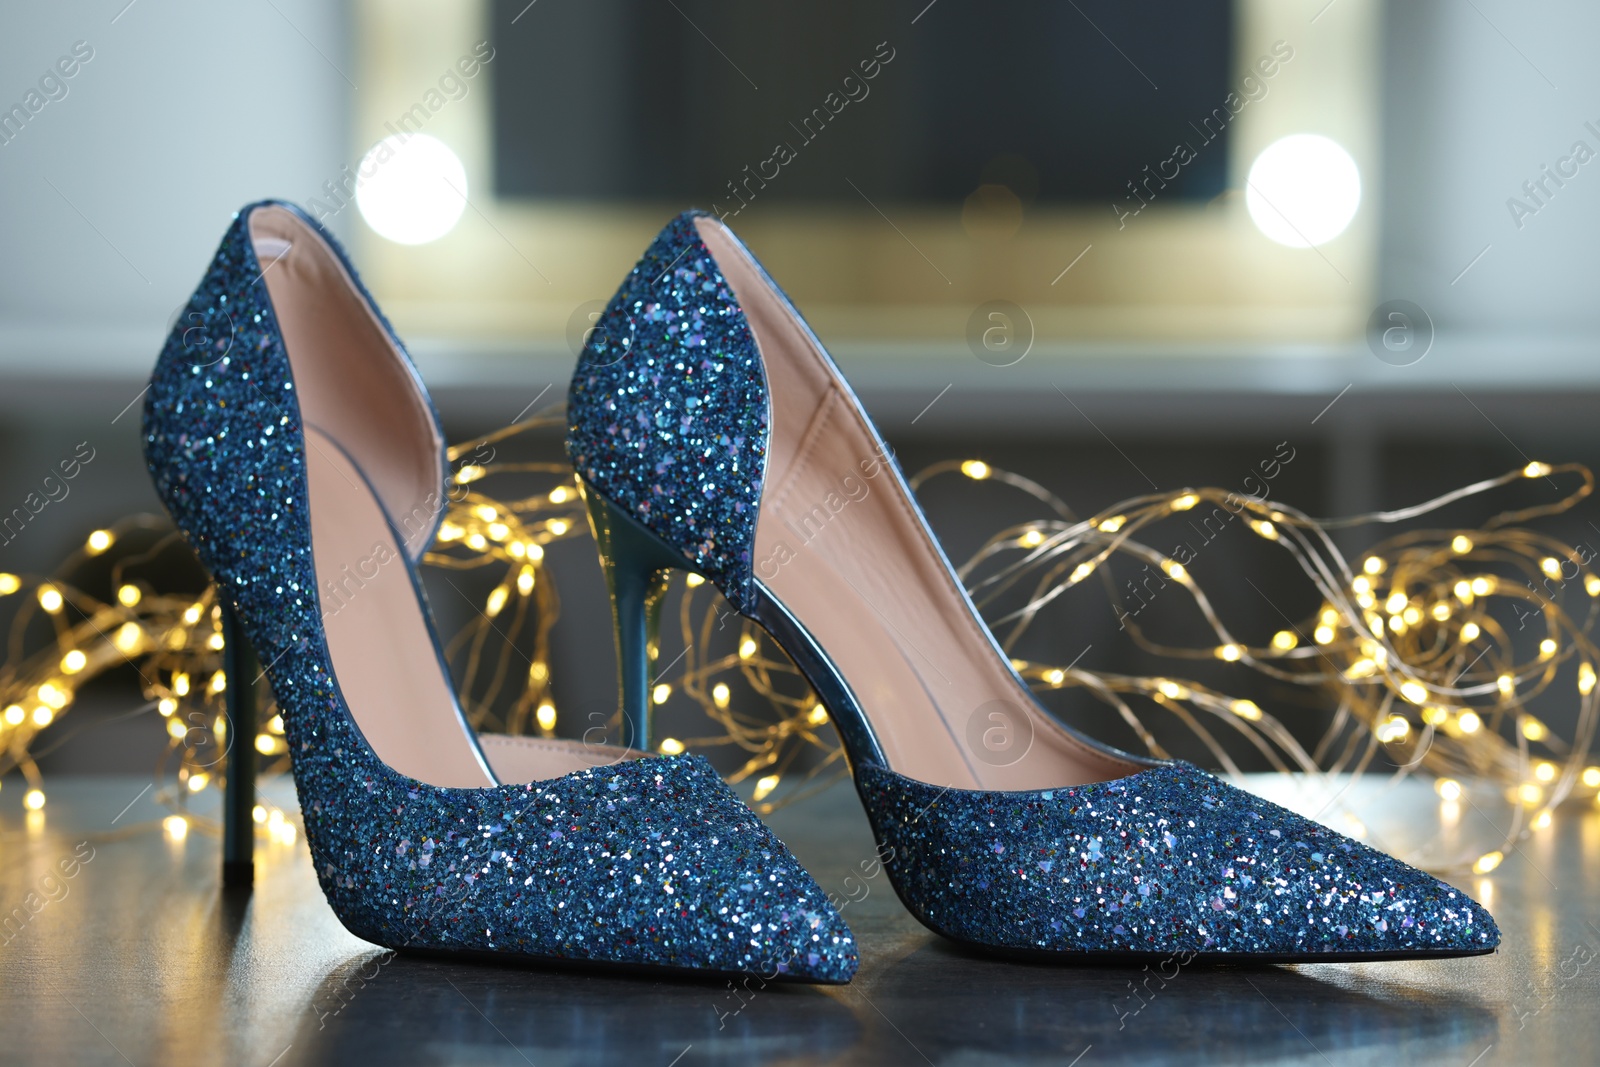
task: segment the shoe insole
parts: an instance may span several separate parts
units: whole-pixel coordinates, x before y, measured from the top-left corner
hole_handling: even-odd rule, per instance
[[[769,450],[754,555],[755,574],[821,646],[860,703],[893,771],[933,784],[968,789],[1019,790],[1063,787],[1119,778],[1141,768],[1081,741],[1045,712],[1010,671],[938,550],[903,481],[884,457],[886,450],[804,326],[725,225],[700,217],[696,225],[745,312],[765,365],[771,400]]]
[[[481,754],[462,714],[434,640],[430,615],[408,567],[427,548],[443,498],[442,442],[419,382],[331,246],[289,210],[272,206],[251,213],[251,232],[290,362],[305,433],[305,457],[317,594],[336,683],[357,726],[378,757],[399,773],[437,787],[478,787],[543,780],[628,757],[627,750],[552,739],[483,737]],[[282,650],[258,649],[264,665]]]

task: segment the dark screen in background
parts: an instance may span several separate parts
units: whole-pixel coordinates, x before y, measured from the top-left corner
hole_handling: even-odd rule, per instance
[[[1007,184],[1025,202],[1067,203],[1119,199],[1182,140],[1200,149],[1161,196],[1200,201],[1220,193],[1226,179],[1226,133],[1206,144],[1195,129],[1231,90],[1232,0],[938,0],[924,11],[926,0],[538,0],[496,0],[492,8],[494,177],[499,197],[738,204],[728,186],[755,188],[765,203],[885,202],[961,202],[981,184]]]

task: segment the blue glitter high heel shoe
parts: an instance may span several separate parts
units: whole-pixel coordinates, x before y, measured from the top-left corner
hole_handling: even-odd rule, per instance
[[[841,738],[893,884],[907,908],[932,930],[969,946],[1059,960],[1167,958],[1302,962],[1455,956],[1490,952],[1500,939],[1492,917],[1464,893],[1385,854],[1248,794],[1189,764],[1134,757],[1095,742],[1062,725],[1034,701],[967,597],[876,430],[801,316],[729,229],[709,215],[688,212],[662,230],[603,314],[570,384],[568,451],[579,474],[613,593],[629,716],[642,724],[649,703],[649,632],[666,569],[684,569],[713,581],[734,609],[760,624],[790,655],[822,699]]]
[[[350,932],[388,948],[702,974],[752,974],[824,983],[848,982],[858,962],[850,932],[808,873],[700,757],[660,757],[564,740],[475,736],[454,696],[415,569],[443,516],[447,468],[436,414],[407,356],[331,236],[293,205],[266,201],[242,209],[159,357],[144,406],[145,456],[160,497],[214,579],[237,645],[248,642],[262,662],[281,711],[310,852],[327,901]],[[237,838],[228,858],[239,874],[249,851]],[[229,687],[242,692],[248,675],[232,673]],[[249,764],[238,762],[236,780],[248,784]],[[249,700],[239,699],[234,714],[247,718]]]

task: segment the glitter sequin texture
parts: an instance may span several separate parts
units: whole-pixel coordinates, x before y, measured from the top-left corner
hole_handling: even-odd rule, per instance
[[[245,223],[254,204],[240,213],[160,356],[143,411],[146,456],[158,493],[236,611],[263,663],[282,712],[310,850],[321,885],[337,917],[356,935],[389,947],[500,953],[583,962],[761,974],[824,982],[846,982],[856,967],[855,945],[841,919],[804,869],[699,756],[655,757],[618,763],[532,784],[480,789],[438,788],[404,777],[374,756],[340,698],[321,628],[312,562],[300,415],[287,359]]]
[[[962,942],[1025,952],[1171,955],[1186,952],[1226,958],[1321,959],[1485,952],[1499,943],[1499,932],[1488,913],[1459,890],[1379,852],[1228,785],[1186,763],[1166,763],[1119,780],[1040,792],[989,792],[949,789],[913,780],[852,752],[857,785],[900,898],[931,929]],[[742,314],[692,224],[692,213],[669,223],[613,301],[572,383],[569,450],[584,477],[692,558],[693,539],[682,531],[719,514],[747,550],[760,497],[762,467],[682,465],[681,456],[714,458],[713,438],[742,433],[753,457],[764,456],[768,405],[763,368]],[[747,556],[706,571],[745,615],[759,615],[764,589],[752,588]],[[730,354],[720,365],[694,358],[703,345]],[[830,708],[841,723],[859,710]],[[701,502],[718,500],[723,511],[707,511]]]
[[[766,385],[761,360],[745,317],[692,222],[701,212],[686,212],[666,225],[614,296],[590,335],[570,385],[568,452],[577,471],[590,484],[695,563],[740,610],[751,607],[751,552],[764,467],[768,420]]]
[[[944,790],[872,765],[857,768],[858,785],[881,843],[893,883],[904,903],[929,927],[956,940],[1017,950],[1337,958],[1352,954],[1463,954],[1492,950],[1500,937],[1491,915],[1459,890],[1358,842],[1223,782],[1190,764],[1175,762],[1113,781],[1050,791],[1015,793]]]

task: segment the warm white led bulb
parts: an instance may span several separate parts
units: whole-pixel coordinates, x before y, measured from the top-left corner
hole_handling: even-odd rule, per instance
[[[359,170],[361,177],[355,197],[362,218],[380,235],[398,243],[412,245],[428,243],[442,237],[455,227],[466,207],[468,190],[465,168],[457,155],[444,142],[425,134],[386,137],[373,146],[363,158]]]
[[[1247,180],[1246,203],[1251,218],[1264,235],[1283,246],[1301,248],[1324,244],[1341,234],[1352,222],[1361,201],[1361,181],[1358,167],[1347,151],[1332,139],[1317,134],[1297,134],[1280,139],[1264,149],[1251,166]]]

